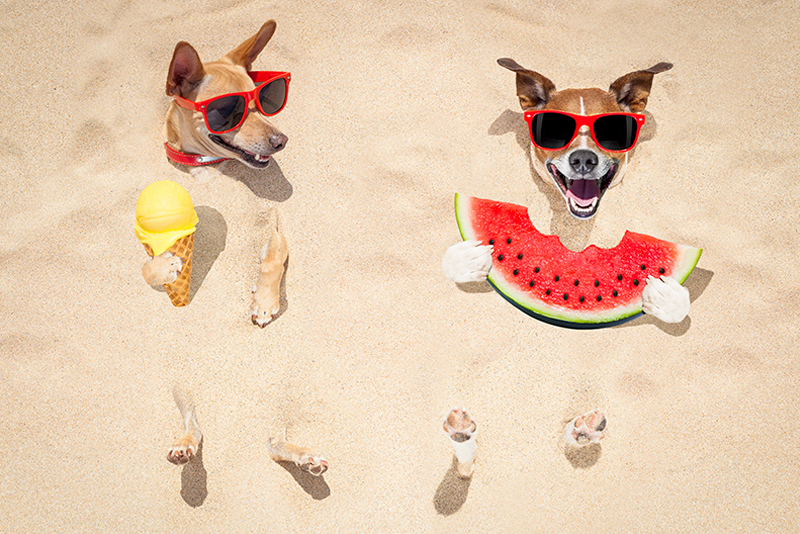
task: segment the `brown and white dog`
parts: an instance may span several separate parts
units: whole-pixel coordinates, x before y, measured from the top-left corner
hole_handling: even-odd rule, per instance
[[[588,126],[581,126],[574,138],[565,148],[555,151],[542,149],[534,145],[530,156],[535,170],[544,181],[558,188],[565,200],[569,213],[577,219],[589,219],[595,215],[603,196],[613,184],[619,181],[625,172],[633,150],[625,152],[608,152],[596,144]],[[607,91],[595,88],[556,90],[554,82],[534,71],[526,69],[511,59],[502,57],[497,63],[516,73],[516,90],[522,110],[552,110],[585,116],[616,112],[642,113],[646,106],[654,75],[672,68],[670,63],[659,63],[648,69],[631,72],[615,80]],[[450,247],[443,258],[443,268],[446,276],[457,283],[479,282],[485,280],[492,264],[492,247],[475,241],[464,241]],[[688,291],[673,279],[650,279],[643,295],[645,312],[667,323],[681,322],[689,312],[690,302]]]
[[[547,151],[533,145],[532,156],[533,165],[539,176],[552,185],[556,186],[564,198],[570,215],[580,219],[592,218],[596,213],[601,199],[610,187],[621,180],[633,151],[617,153],[607,151],[595,144],[587,126],[582,126],[574,140],[566,147],[557,151]],[[615,80],[607,91],[597,88],[557,90],[552,81],[538,73],[524,68],[511,58],[498,59],[498,64],[516,73],[516,89],[522,111],[544,109],[562,111],[584,116],[616,112],[642,113],[646,106],[654,75],[672,68],[672,64],[663,62],[644,70],[634,71]]]
[[[208,129],[202,113],[181,107],[173,100],[167,113],[165,129],[168,154],[200,158],[200,162],[184,164],[193,165],[192,169],[200,169],[210,161],[234,159],[252,168],[264,168],[269,164],[271,156],[284,148],[288,137],[255,109],[255,104],[251,102],[244,122],[235,130],[222,134],[211,133]],[[194,48],[187,42],[180,42],[176,45],[170,66],[166,86],[166,95],[182,97],[193,102],[201,102],[220,95],[250,91],[255,88],[254,82],[248,75],[253,63],[275,32],[276,22],[269,19],[257,33],[217,61],[203,63]],[[175,161],[184,163],[180,158],[170,157]]]

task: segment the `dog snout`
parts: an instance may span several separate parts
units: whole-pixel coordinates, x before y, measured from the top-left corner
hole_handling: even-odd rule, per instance
[[[585,175],[590,173],[594,170],[598,163],[598,158],[596,154],[589,150],[577,150],[570,155],[569,160],[570,166],[572,167],[573,171],[581,175]]]
[[[269,141],[271,147],[276,151],[282,150],[285,146],[288,140],[288,138],[285,134],[281,133],[279,134],[274,134],[270,136]]]

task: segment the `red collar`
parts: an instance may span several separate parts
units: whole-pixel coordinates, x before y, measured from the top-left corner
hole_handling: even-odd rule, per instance
[[[179,164],[191,166],[203,166],[227,160],[231,158],[210,156],[206,156],[195,154],[184,153],[171,148],[168,143],[165,143],[167,157],[174,162]]]

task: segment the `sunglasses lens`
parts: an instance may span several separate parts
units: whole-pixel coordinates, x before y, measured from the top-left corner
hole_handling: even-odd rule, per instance
[[[246,102],[245,98],[239,95],[232,95],[215,99],[207,105],[206,114],[208,125],[212,132],[223,132],[234,128],[239,125],[246,110]]]
[[[550,149],[559,149],[567,146],[572,139],[576,128],[576,121],[569,116],[553,112],[538,113],[532,118],[531,125],[531,136],[534,143],[541,148]]]
[[[624,115],[609,115],[597,119],[594,124],[594,134],[597,142],[602,148],[612,151],[623,151],[632,148],[637,138],[638,126],[636,119],[632,117]]]
[[[285,103],[287,91],[286,78],[279,78],[267,84],[260,89],[259,93],[259,103],[262,110],[265,114],[270,115],[274,114],[281,110]]]

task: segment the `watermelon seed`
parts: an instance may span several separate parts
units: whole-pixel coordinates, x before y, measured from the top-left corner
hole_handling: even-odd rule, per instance
[[[489,242],[490,245],[493,245],[495,241],[494,239],[490,239]]]
[[[510,244],[512,241],[511,237],[510,239],[509,237],[506,242],[508,243],[506,244]]]
[[[595,280],[594,285],[595,287],[599,287],[600,283],[599,284],[599,280]]]
[[[535,283],[532,279],[529,284],[530,287],[534,287]]]
[[[546,290],[546,295],[550,296],[549,295],[551,294],[551,290],[549,289]]]
[[[576,279],[574,282],[574,285],[577,287],[579,284],[579,280]]]
[[[617,278],[618,278],[619,281],[622,281],[623,277],[623,275],[622,274],[618,274]]]
[[[503,256],[502,254],[498,256],[498,261],[503,261],[504,259],[504,254]]]
[[[534,270],[535,273],[539,273],[540,272],[540,268],[538,267],[537,266]]]
[[[519,269],[515,269],[513,272],[513,273],[516,277],[519,273]]]
[[[663,268],[659,268],[659,273],[663,275],[665,273],[665,269]]]
[[[617,290],[614,290],[612,293],[613,296],[616,297],[618,296],[618,294]]]
[[[634,285],[637,286],[639,285],[639,280],[637,279],[634,280]]]
[[[523,256],[523,254],[521,253],[519,254],[518,254],[517,258],[518,260],[522,260]]]
[[[557,274],[554,278],[555,281],[558,282],[560,278]]]
[[[565,301],[568,300],[568,295],[566,292],[563,296],[563,298]]]
[[[641,264],[640,267],[641,270],[645,270],[646,269],[646,265],[645,264]]]
[[[581,304],[582,303],[585,301],[585,297],[583,296],[581,296],[579,300],[580,300]]]
[[[596,299],[599,303],[602,299],[602,298],[599,294],[596,298]]]

